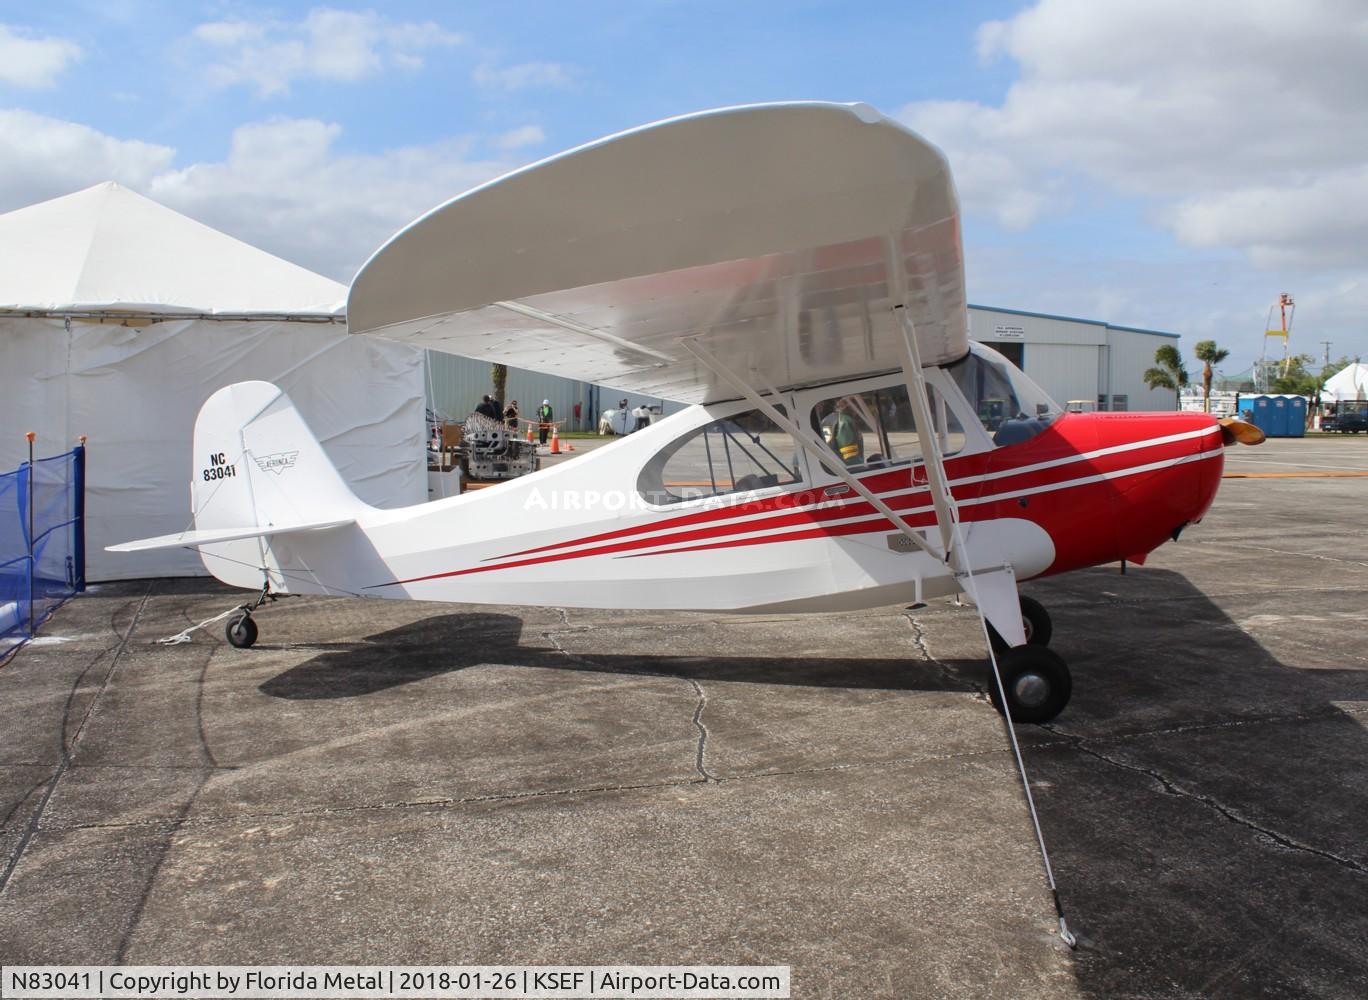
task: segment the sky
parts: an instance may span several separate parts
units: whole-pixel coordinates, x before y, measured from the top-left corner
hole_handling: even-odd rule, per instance
[[[70,0],[48,4],[0,2],[0,212],[112,179],[254,245],[343,282],[398,228],[465,189],[526,163],[625,128],[708,107],[791,99],[864,101],[909,125],[947,152],[961,197],[970,302],[1180,332],[1185,354],[1202,338],[1232,351],[1222,369],[1233,374],[1260,356],[1267,310],[1282,291],[1296,296],[1292,351],[1368,358],[1368,4],[1361,0],[1077,0],[847,3],[833,0],[626,0],[274,4]]]

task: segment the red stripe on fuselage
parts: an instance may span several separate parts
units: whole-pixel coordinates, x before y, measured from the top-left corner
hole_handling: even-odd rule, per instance
[[[664,533],[635,543],[638,548],[689,541],[705,537],[752,532],[876,514],[875,507],[854,493],[838,500],[827,500],[820,490],[807,489],[760,501],[753,501],[728,508],[698,512],[666,521],[640,525],[489,558],[487,562],[526,556],[600,542],[614,542],[640,535]],[[1168,442],[1088,459],[1080,458],[1044,469],[1033,469],[1034,462],[989,472],[993,478],[977,482],[955,482],[956,476],[951,474],[952,490],[957,500],[968,501],[1003,492],[1044,486],[1191,453],[1191,440]],[[910,493],[891,495],[910,488],[911,468],[905,468],[864,477],[861,482],[897,512],[930,505],[929,491],[921,484]],[[985,475],[984,471],[970,473],[963,461],[957,471],[961,480]],[[620,550],[596,548],[581,551],[586,555]],[[671,530],[690,525],[704,525],[691,531]],[[526,565],[523,561],[506,565]],[[728,524],[716,523],[733,518]]]
[[[1093,415],[1066,415],[1034,440],[1002,449],[946,460],[947,476],[958,499],[970,499],[981,495],[984,487],[1023,475],[1064,475],[1076,477],[1078,464],[1109,471],[1135,451],[1091,458],[1083,457],[1096,450]],[[487,558],[486,562],[510,559],[569,548],[732,519],[754,518],[754,524],[737,530],[757,530],[771,520],[757,516],[806,507],[814,509],[796,514],[853,508],[850,514],[824,514],[824,518],[852,516],[856,513],[873,513],[870,504],[852,493],[837,501],[826,497],[823,488],[807,487],[777,496],[709,509],[557,542]],[[864,487],[880,497],[913,487],[911,466],[874,472],[857,477]],[[1160,422],[1145,416],[1151,440],[1193,430],[1190,424],[1177,425],[1165,414]],[[1180,452],[1188,446],[1184,441],[1146,446],[1143,441],[1106,441],[1106,445],[1139,448],[1171,446]],[[1061,463],[1051,469],[1019,472],[1049,461]],[[991,475],[987,483],[966,483],[962,480]],[[895,510],[918,504],[887,501]],[[917,486],[925,490],[924,474]]]
[[[821,489],[806,489],[778,497],[672,519],[666,524],[648,524],[512,554],[530,557],[376,585],[389,586],[594,556],[634,553],[638,556],[893,530],[894,526],[862,498],[771,516],[755,516],[725,524],[711,523],[749,508],[762,515],[777,508],[773,501],[788,500],[786,507],[803,506],[792,501],[805,496],[808,504],[817,502]],[[1071,461],[1043,469],[1030,469],[1042,460],[1017,463],[1014,468],[988,471],[992,478],[955,487],[956,499],[965,504],[965,521],[990,519],[992,513],[971,502],[1026,490],[1066,486],[1071,482],[1097,475],[1115,474],[1192,455],[1193,438],[1150,445],[1136,441],[1136,446],[1118,453]],[[882,498],[897,512],[929,507],[929,492],[923,487],[903,495]],[[889,484],[888,494],[909,486],[911,470],[907,468],[871,475],[861,481],[867,485],[880,480]],[[935,523],[934,513],[927,508],[906,516],[912,527],[926,527]],[[814,525],[810,530],[740,539],[726,537],[805,525]],[[553,549],[589,544],[601,538],[611,543],[571,551],[549,552]],[[670,526],[702,522],[691,531],[671,531]],[[693,541],[705,541],[704,545],[660,550],[659,546],[676,546]],[[630,536],[664,530],[666,535],[644,538]],[[825,522],[858,518],[850,523],[830,525]],[[968,456],[961,465],[985,456]]]

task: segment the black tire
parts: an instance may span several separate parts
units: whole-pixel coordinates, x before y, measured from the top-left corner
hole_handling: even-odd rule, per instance
[[[1046,609],[1039,601],[1024,595],[1019,595],[1019,602],[1022,614],[1023,624],[1028,644],[1047,647],[1052,637],[1052,620]],[[1010,647],[993,626],[989,622],[988,629],[994,651],[1000,653],[1005,652]]]
[[[1007,650],[997,657],[998,669],[1009,702],[1011,718],[1014,722],[1034,724],[1046,723],[1056,718],[1069,702],[1072,688],[1071,674],[1061,657],[1045,646],[1025,645]],[[996,679],[989,676],[990,700],[1000,713],[1002,708]]]
[[[249,615],[244,614],[230,619],[225,628],[225,633],[228,643],[236,648],[249,648],[254,644],[258,636],[258,628],[253,618]]]

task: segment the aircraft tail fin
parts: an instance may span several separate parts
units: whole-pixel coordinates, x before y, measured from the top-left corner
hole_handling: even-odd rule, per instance
[[[251,381],[228,386],[213,394],[202,406],[194,428],[192,479],[192,506],[196,530],[303,526],[325,521],[352,520],[367,507],[352,493],[287,395],[271,382]]]
[[[279,569],[271,549],[272,538],[299,532],[325,530],[351,524],[368,507],[352,493],[287,395],[276,386],[259,380],[233,384],[217,391],[203,404],[194,427],[191,493],[194,530],[110,547],[118,552],[175,546],[198,547],[205,565],[216,578],[235,586],[260,587],[266,569]]]

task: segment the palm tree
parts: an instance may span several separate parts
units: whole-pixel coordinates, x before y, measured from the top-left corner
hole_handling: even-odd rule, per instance
[[[1181,355],[1175,345],[1165,345],[1157,349],[1155,356],[1156,367],[1148,368],[1142,377],[1151,390],[1163,388],[1174,390],[1176,394],[1189,384],[1189,375],[1183,364]]]
[[[1213,366],[1225,360],[1230,355],[1228,350],[1219,348],[1214,340],[1198,341],[1193,349],[1197,359],[1203,362],[1203,390],[1204,412],[1210,412],[1210,405],[1209,401],[1213,374]]]
[[[508,372],[507,365],[501,364],[492,364],[491,375],[494,399],[502,405],[505,401],[505,396]]]

